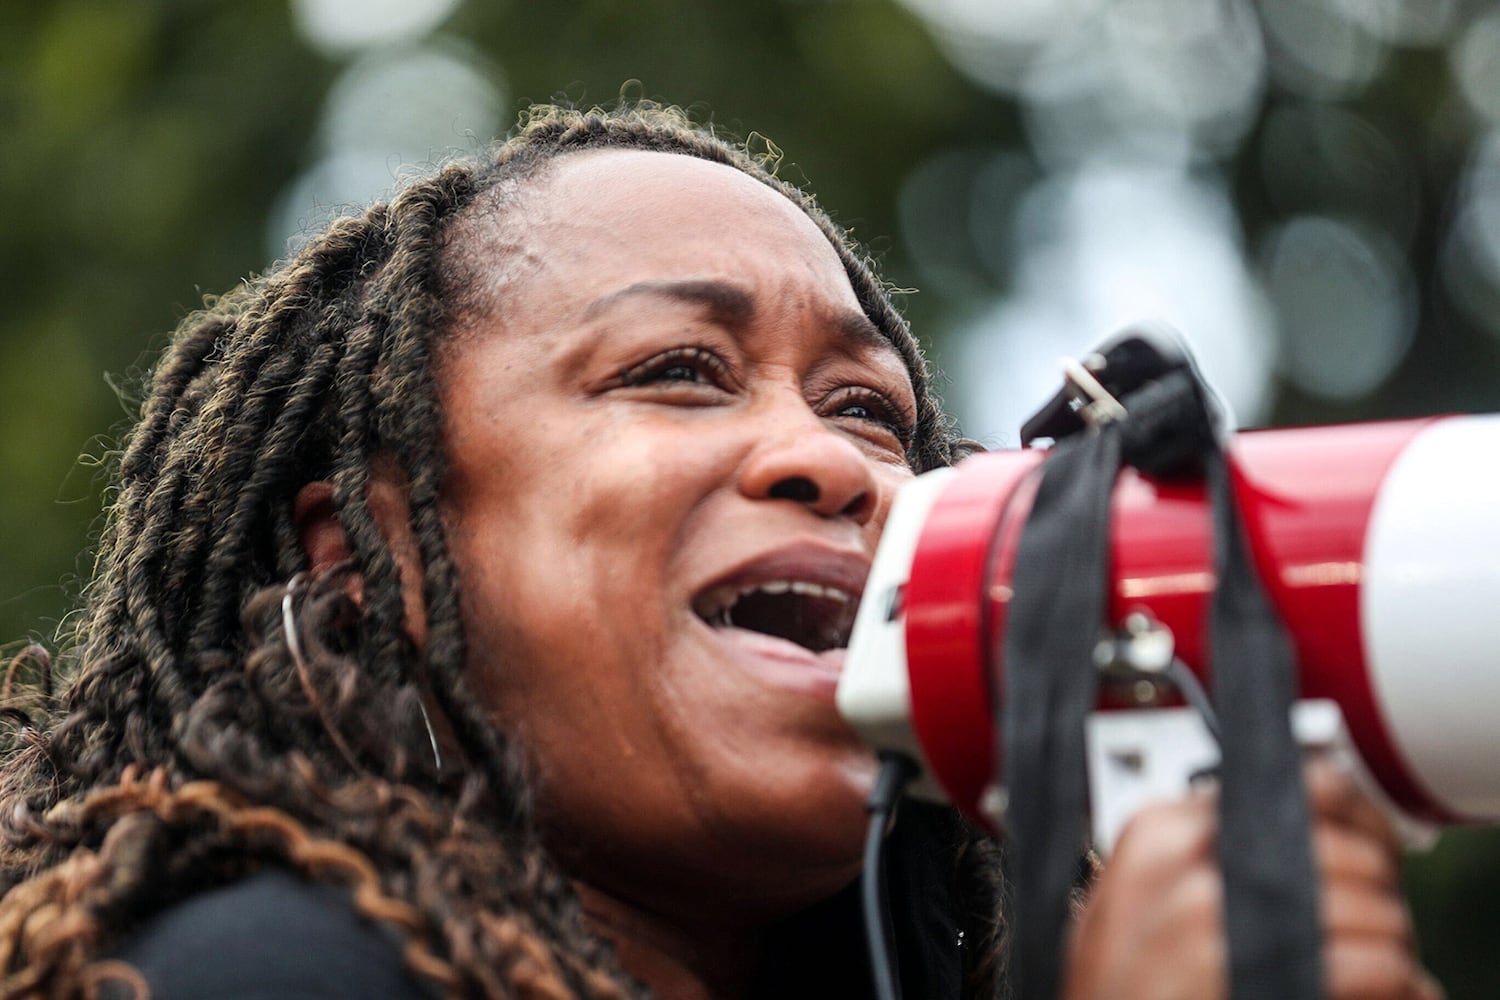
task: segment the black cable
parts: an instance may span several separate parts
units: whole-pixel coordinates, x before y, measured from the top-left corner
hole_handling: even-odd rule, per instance
[[[900,1000],[901,996],[894,952],[883,861],[883,847],[890,820],[900,796],[919,770],[914,761],[902,754],[885,752],[880,755],[881,766],[866,805],[870,820],[865,846],[861,898],[872,976],[877,1000]]]
[[[1219,722],[1217,714],[1208,695],[1193,673],[1179,658],[1174,657],[1163,672],[1166,678],[1174,685],[1191,707],[1197,711],[1216,744],[1222,744]]]

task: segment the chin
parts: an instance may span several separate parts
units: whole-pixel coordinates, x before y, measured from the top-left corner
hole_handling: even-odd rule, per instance
[[[859,874],[868,822],[864,806],[877,766],[863,749],[794,773],[787,773],[762,796],[734,797],[740,805],[720,816],[726,844],[757,875],[749,891],[762,892],[782,915],[812,904],[836,893]],[[764,777],[774,777],[769,768]]]

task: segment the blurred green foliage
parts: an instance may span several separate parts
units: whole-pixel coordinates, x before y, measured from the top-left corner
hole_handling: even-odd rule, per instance
[[[225,289],[265,263],[262,251],[266,206],[297,167],[333,66],[310,56],[294,38],[282,4],[78,2],[6,5],[0,21],[6,52],[0,63],[0,118],[4,132],[0,187],[4,208],[0,263],[5,289],[0,329],[0,540],[0,635],[48,634],[67,608],[99,501],[99,462],[130,408],[131,388],[146,354],[206,292]],[[117,373],[125,407],[105,376]]]
[[[0,5],[0,283],[0,640],[50,636],[88,572],[89,533],[99,510],[103,465],[133,406],[134,387],[166,335],[202,299],[269,265],[267,222],[281,193],[311,162],[322,101],[346,61],[300,39],[285,3],[190,0],[56,0]],[[874,248],[897,285],[919,284],[900,242],[897,191],[916,165],[937,150],[1026,149],[1017,105],[971,84],[946,61],[920,21],[889,0],[763,0],[708,5],[662,0],[535,3],[473,0],[437,30],[484,53],[508,95],[510,112],[557,95],[581,103],[608,102],[630,81],[628,92],[687,106],[732,131],[770,136],[785,153],[783,175],[811,185],[839,219]],[[1453,112],[1444,63],[1431,52],[1398,50],[1356,106],[1412,152],[1410,254],[1423,299],[1418,345],[1397,374],[1370,398],[1333,405],[1282,385],[1277,394],[1277,421],[1344,419],[1457,409],[1500,409],[1498,343],[1448,316],[1431,294],[1444,208],[1476,127]],[[1453,834],[1438,852],[1411,860],[1412,897],[1425,951],[1455,1000],[1500,996],[1500,969],[1489,949],[1500,943],[1500,841],[1489,831]],[[1247,240],[1294,199],[1382,211],[1390,180],[1352,175],[1268,191],[1254,138],[1228,168]],[[912,295],[908,311],[941,363],[943,324],[972,306],[964,294],[1003,294],[1005,279],[976,269],[945,295]],[[975,256],[955,229],[953,268]]]

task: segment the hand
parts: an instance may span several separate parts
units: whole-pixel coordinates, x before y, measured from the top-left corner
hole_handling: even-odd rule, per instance
[[[1220,1000],[1228,996],[1227,946],[1223,937],[1222,884],[1215,859],[1216,801],[1213,792],[1195,792],[1185,800],[1146,808],[1128,824],[1074,925],[1065,972],[1066,1000]],[[1326,760],[1314,760],[1306,768],[1316,861],[1320,876],[1325,982],[1329,1000],[1442,1000],[1442,990],[1416,961],[1410,918],[1399,888],[1399,849],[1387,820],[1344,771]]]

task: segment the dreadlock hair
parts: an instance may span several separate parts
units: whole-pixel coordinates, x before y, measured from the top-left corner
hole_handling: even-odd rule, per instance
[[[450,995],[629,998],[646,995],[581,922],[579,901],[534,834],[517,750],[490,724],[467,689],[458,579],[438,507],[446,466],[433,364],[449,321],[470,291],[454,224],[466,212],[505,212],[529,177],[563,155],[598,148],[652,150],[693,156],[734,167],[795,202],[823,231],[839,255],[864,311],[904,357],[920,404],[910,463],[919,470],[951,463],[962,449],[941,413],[919,348],[870,263],[809,196],[774,176],[774,163],[695,125],[679,110],[643,102],[610,110],[533,107],[512,137],[475,162],[453,162],[358,215],[340,218],[275,270],[215,300],[182,322],[149,378],[138,421],[120,449],[92,580],[55,664],[39,648],[26,649],[6,673],[3,714],[8,726],[0,795],[0,996],[90,995],[105,982],[140,988],[139,974],[104,956],[124,931],[186,896],[273,864],[351,888],[356,911],[399,932],[407,965]],[[373,467],[391,462],[407,486],[411,535],[419,548],[428,637],[421,650],[407,636],[398,567],[366,498]],[[299,488],[326,479],[353,554],[349,567],[292,592],[287,581],[306,567],[291,512]],[[424,697],[441,711],[467,764],[461,777],[437,771],[421,721]],[[298,619],[302,650],[288,649],[287,610]],[[359,603],[345,596],[347,573],[363,579]],[[987,952],[974,962],[983,979],[994,979]],[[18,669],[39,683],[12,685]],[[993,893],[975,907],[996,914]]]

